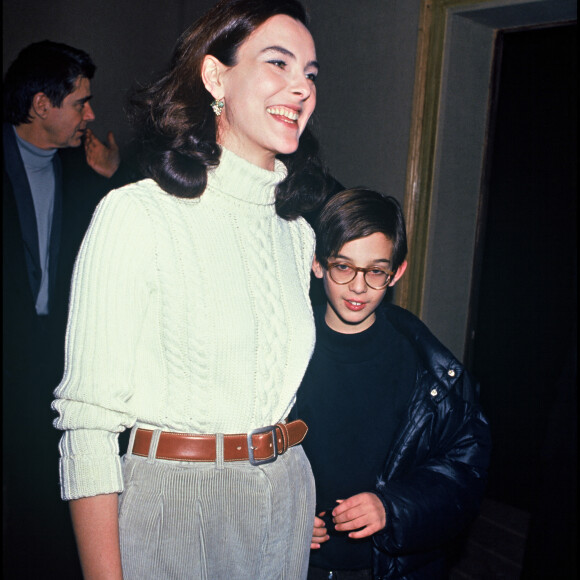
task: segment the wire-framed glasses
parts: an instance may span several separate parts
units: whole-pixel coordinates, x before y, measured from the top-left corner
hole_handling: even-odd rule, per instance
[[[394,272],[375,267],[365,268],[357,267],[348,263],[342,262],[329,262],[327,266],[327,270],[332,280],[338,284],[346,284],[352,281],[359,272],[363,272],[364,278],[367,285],[371,288],[376,290],[380,290],[386,287],[390,282]]]

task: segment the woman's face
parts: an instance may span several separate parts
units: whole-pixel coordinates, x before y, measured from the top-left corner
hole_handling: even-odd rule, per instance
[[[315,79],[318,72],[314,42],[310,33],[302,23],[286,15],[277,15],[268,19],[245,40],[238,50],[236,64],[231,67],[224,67],[221,78],[225,108],[218,120],[217,141],[239,156],[265,169],[273,170],[275,154],[291,154],[297,150],[299,139],[315,107],[316,101]]]

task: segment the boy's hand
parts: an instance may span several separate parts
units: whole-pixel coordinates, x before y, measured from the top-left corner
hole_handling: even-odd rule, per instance
[[[384,507],[380,499],[373,493],[365,492],[353,496],[345,500],[336,500],[340,504],[332,510],[332,514],[336,531],[351,531],[348,535],[350,538],[357,539],[368,537],[384,528],[386,524],[386,515]]]
[[[321,543],[328,541],[329,537],[324,521],[319,517],[315,516],[313,532],[313,535],[311,543],[311,549],[319,549]],[[327,512],[321,512],[318,516],[323,516]]]
[[[119,148],[112,132],[107,133],[107,143],[101,142],[90,129],[86,129],[84,144],[86,159],[89,166],[100,175],[109,178],[115,173],[120,164],[120,157]]]

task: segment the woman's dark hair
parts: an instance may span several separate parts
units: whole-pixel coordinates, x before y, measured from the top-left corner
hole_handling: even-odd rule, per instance
[[[78,77],[92,78],[96,68],[89,55],[85,52],[65,44],[44,40],[25,47],[8,69],[4,78],[4,121],[16,125],[31,122],[29,114],[34,95],[40,92],[45,93],[54,107],[60,107],[63,101],[75,88],[75,83]]]
[[[382,194],[372,190],[363,188],[353,188],[339,193],[330,198],[319,214],[315,224],[316,240],[316,258],[325,269],[328,263],[328,259],[337,255],[345,244],[351,241],[368,236],[374,233],[382,233],[393,243],[392,270],[396,271],[405,259],[407,252],[407,240],[405,223],[403,214],[400,204],[394,197]]]
[[[130,114],[143,149],[143,170],[167,192],[180,197],[199,197],[207,185],[207,169],[219,165],[221,150],[217,144],[215,116],[210,106],[213,98],[204,86],[201,75],[201,67],[205,56],[211,54],[227,66],[233,66],[240,46],[254,30],[271,17],[280,14],[288,15],[307,26],[308,18],[303,6],[296,0],[222,0],[182,34],[177,43],[169,69],[160,79],[134,92],[130,102]],[[308,127],[302,133],[297,151],[290,155],[278,155],[288,169],[287,178],[278,185],[276,192],[276,211],[282,218],[293,219],[315,208],[324,199],[327,175],[318,157],[318,144]]]

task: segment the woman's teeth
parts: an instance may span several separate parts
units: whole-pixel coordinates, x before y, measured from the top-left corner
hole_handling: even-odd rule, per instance
[[[294,122],[298,120],[299,114],[295,111],[282,107],[269,107],[265,110],[270,114],[275,115],[282,116]]]

